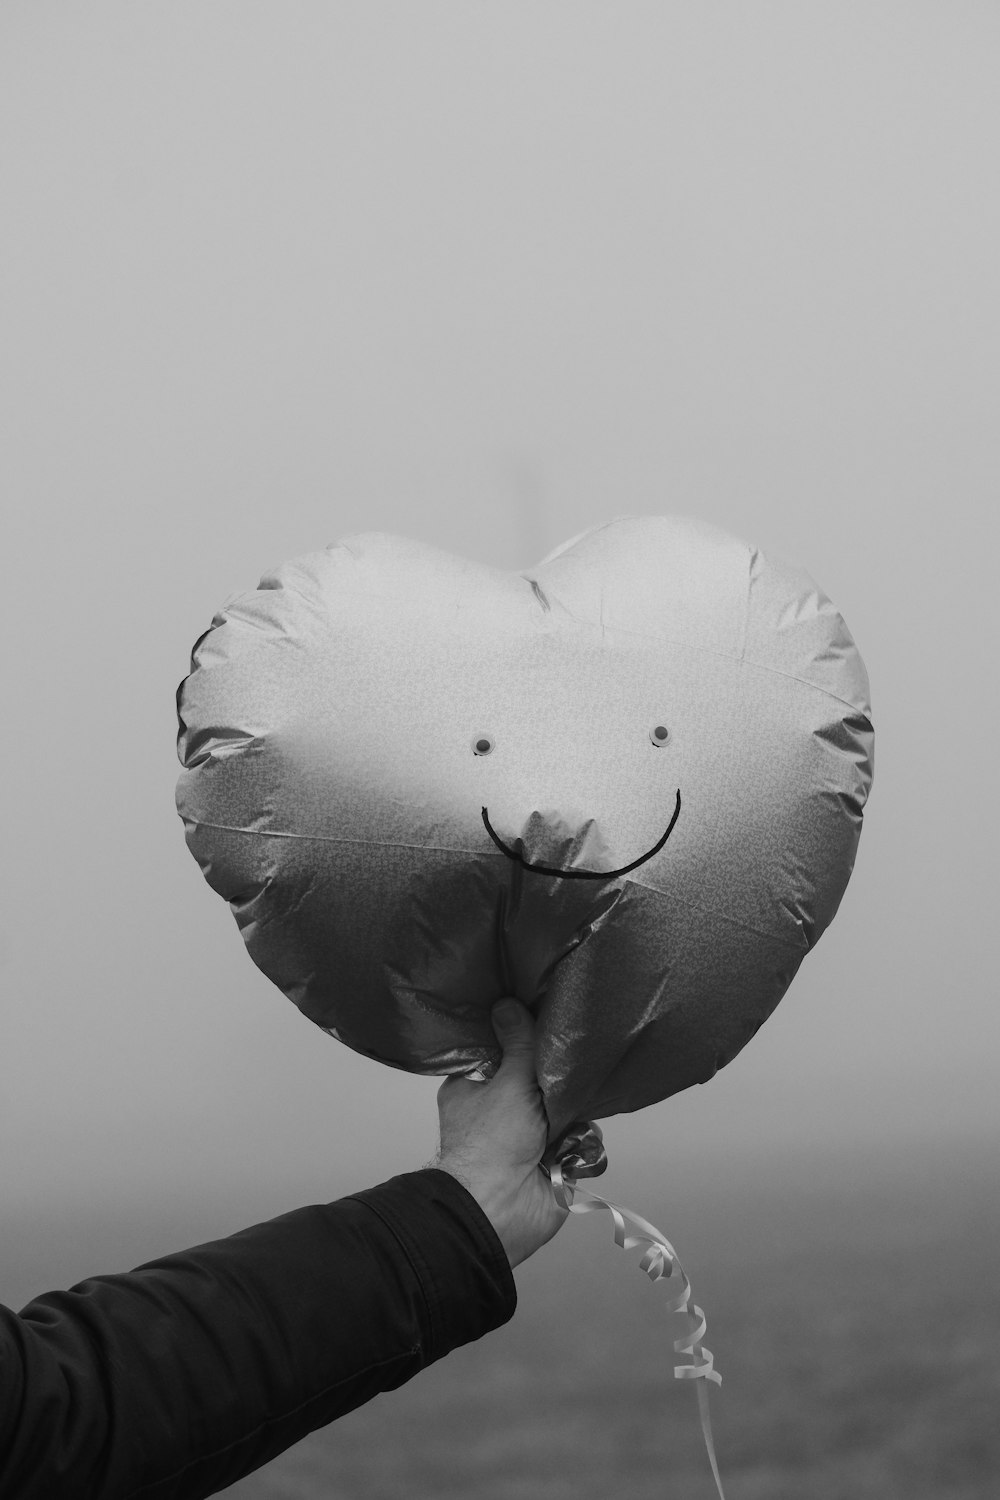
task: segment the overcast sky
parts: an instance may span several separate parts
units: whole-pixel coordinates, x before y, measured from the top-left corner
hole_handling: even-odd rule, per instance
[[[193,644],[222,600],[278,561],[363,529],[398,531],[501,566],[523,567],[584,526],[620,513],[676,512],[704,518],[806,565],[847,617],[872,677],[878,767],[855,874],[838,917],[750,1048],[710,1084],[606,1128],[613,1161],[704,1153],[759,1162],[788,1146],[841,1151],[996,1131],[995,815],[1000,199],[1000,11],[991,3],[439,3],[6,3],[0,9],[0,443],[4,504],[4,814],[0,1186],[10,1202],[227,1193],[232,1214],[281,1207],[421,1164],[435,1147],[434,1085],[357,1058],[305,1021],[248,961],[234,922],[188,855],[174,810],[174,692]]]

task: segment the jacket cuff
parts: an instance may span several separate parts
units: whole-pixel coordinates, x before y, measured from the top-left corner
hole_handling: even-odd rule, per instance
[[[412,1268],[420,1288],[426,1312],[425,1364],[511,1320],[516,1307],[516,1286],[505,1250],[483,1209],[460,1182],[442,1169],[429,1168],[398,1176],[381,1185],[349,1196],[374,1212],[393,1235]]]

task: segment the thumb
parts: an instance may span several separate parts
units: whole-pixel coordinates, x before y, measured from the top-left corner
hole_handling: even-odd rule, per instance
[[[491,1012],[491,1020],[494,1032],[503,1052],[503,1065],[510,1061],[515,1061],[522,1066],[526,1063],[534,1070],[534,1021],[530,1011],[516,999],[506,998],[495,1003]]]

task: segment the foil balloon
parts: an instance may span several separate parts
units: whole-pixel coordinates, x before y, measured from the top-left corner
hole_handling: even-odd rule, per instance
[[[489,1073],[498,1059],[488,1011],[498,996],[516,994],[538,1017],[538,1072],[554,1141],[573,1122],[638,1109],[707,1079],[737,1054],[776,1006],[805,956],[834,916],[852,869],[872,772],[872,730],[865,668],[841,616],[806,574],[704,524],[673,517],[636,517],[590,529],[524,572],[501,571],[395,535],[363,534],[284,565],[226,604],[193,651],[191,672],[179,689],[179,807],[189,845],[211,886],[229,902],[253,961],[316,1024],[362,1054],[416,1073]]]

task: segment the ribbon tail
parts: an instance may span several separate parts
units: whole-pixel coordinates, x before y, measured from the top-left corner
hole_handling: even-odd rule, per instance
[[[720,1500],[725,1500],[715,1451],[710,1418],[708,1386],[704,1380],[695,1381],[695,1387],[698,1403],[701,1426],[706,1450],[718,1494]]]

